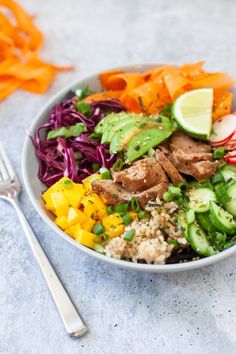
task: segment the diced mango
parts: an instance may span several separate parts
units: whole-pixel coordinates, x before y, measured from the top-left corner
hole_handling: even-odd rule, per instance
[[[66,198],[69,204],[75,208],[78,208],[80,205],[80,201],[83,196],[85,193],[85,189],[84,189],[82,184],[77,184],[72,181],[67,177],[63,177],[56,183],[50,187],[47,191],[43,193],[43,198],[46,204],[46,208],[51,211],[55,212],[55,210],[51,195],[55,192],[62,192]]]
[[[52,202],[55,210],[56,214],[58,217],[67,215],[69,209],[69,205],[67,200],[63,193],[64,192],[52,192],[51,195]]]
[[[70,207],[69,208],[67,219],[69,227],[70,226],[79,223],[81,224],[87,220],[88,218],[82,211],[76,208]]]
[[[62,217],[58,217],[55,219],[55,223],[63,230],[65,230],[69,227],[67,219],[67,216],[60,216]]]
[[[70,236],[75,239],[77,235],[79,230],[81,229],[81,225],[79,223],[74,225],[73,225],[66,229],[65,232]]]
[[[106,207],[99,195],[98,195],[94,193],[91,194],[83,197],[80,203],[84,205],[84,213],[88,216],[97,219],[102,219],[106,214],[107,216]]]
[[[64,193],[67,200],[70,205],[75,208],[79,208],[80,204],[82,198],[85,193],[85,189],[84,189],[82,184],[79,184],[73,183],[73,188],[64,189]]]
[[[91,218],[88,218],[85,222],[81,223],[81,228],[87,231],[91,232],[96,222],[96,221]]]
[[[124,225],[121,217],[118,213],[114,213],[114,214],[103,217],[102,222],[103,225],[105,229],[106,234],[108,234],[110,238],[116,237],[122,235],[124,232]]]
[[[94,248],[95,244],[94,239],[96,236],[95,234],[82,229],[81,229],[76,233],[76,237],[75,239],[82,244],[90,248]]]
[[[92,191],[92,182],[96,181],[97,180],[101,180],[102,178],[103,177],[99,174],[94,174],[92,175],[87,177],[83,180],[82,181],[84,188],[84,189],[88,192]]]
[[[44,192],[42,196],[46,204],[46,209],[54,212],[55,214],[55,210],[51,197],[51,192],[52,194],[51,186],[49,189]]]
[[[97,218],[96,215],[96,209],[94,205],[92,204],[86,204],[84,208],[84,214],[89,218]]]

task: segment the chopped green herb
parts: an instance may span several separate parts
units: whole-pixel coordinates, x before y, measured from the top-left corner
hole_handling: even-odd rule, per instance
[[[104,228],[102,224],[101,223],[97,223],[93,228],[92,232],[93,230],[93,234],[94,232],[96,235],[100,235],[104,232]]]
[[[94,250],[100,253],[105,254],[105,250],[104,245],[103,247],[100,243],[96,243],[94,246]]]
[[[126,214],[122,216],[122,218],[124,225],[127,225],[125,226],[129,225],[132,221],[132,219],[129,214]]]
[[[173,195],[168,191],[166,191],[163,195],[163,199],[165,202],[169,202],[173,200]]]
[[[223,249],[226,249],[232,247],[234,244],[235,246],[236,240],[236,236],[233,236],[230,240],[226,241],[226,242],[223,247]]]
[[[108,206],[106,209],[107,213],[110,215],[114,213],[114,211],[112,207],[113,206]]]
[[[224,147],[220,147],[215,150],[213,155],[215,159],[219,159],[223,158],[225,154],[225,150]]]
[[[128,203],[123,203],[125,204],[117,204],[115,207],[115,212],[119,213],[126,212],[128,209]]]
[[[186,203],[185,204],[185,199],[182,197],[180,197],[174,201],[180,206],[182,205],[183,207]]]
[[[149,215],[149,213],[147,211],[143,210],[141,210],[138,214],[139,219],[144,219],[148,217]]]
[[[171,196],[178,197],[182,196],[181,188],[180,187],[176,187],[171,185],[168,189],[168,191],[173,195]]]
[[[82,159],[83,156],[82,156],[81,152],[77,151],[75,153],[74,151],[74,156],[76,160],[78,160]]]
[[[98,171],[100,167],[99,164],[93,163],[92,166],[93,171],[96,172]]]
[[[163,108],[161,112],[160,111],[160,116],[171,117],[171,115],[172,105],[169,103],[167,103]]]
[[[62,127],[48,132],[47,139],[50,140],[58,137],[62,137],[66,139],[72,137],[77,137],[81,135],[82,133],[87,131],[87,129],[85,125],[81,123],[77,123],[77,124],[67,127]]]
[[[81,101],[79,101],[76,106],[76,109],[81,113],[86,116],[90,116],[92,113],[92,109],[91,111],[90,105],[85,102]]]
[[[226,234],[218,232],[215,232],[214,237],[214,242],[213,240],[214,246],[216,249],[221,251],[224,247],[226,240]]]
[[[103,179],[111,179],[111,175],[109,170],[107,168],[103,167],[99,169],[99,171]]]
[[[155,149],[151,148],[148,150],[148,156],[150,157],[154,157],[156,153]]]
[[[124,240],[128,241],[132,241],[132,239],[133,239],[135,235],[135,231],[131,230],[129,231],[127,231],[124,236]]]
[[[73,182],[68,178],[69,179],[65,179],[61,181],[61,184],[64,186],[62,187],[71,188],[73,186]]]
[[[224,180],[224,178],[221,172],[219,170],[212,178],[212,183],[215,184],[221,182],[225,181]]]
[[[167,243],[171,245],[174,245],[174,249],[176,249],[180,248],[180,245],[178,241],[174,239],[170,238],[168,238]]]
[[[218,201],[220,205],[223,205],[227,203],[231,200],[231,198],[227,193],[226,186],[224,182],[220,183],[215,186],[215,193],[217,197]]]
[[[89,137],[91,139],[99,139],[100,137],[100,135],[99,135],[94,132],[90,134]]]
[[[75,95],[80,99],[78,100],[83,100],[85,98],[89,96],[93,93],[92,89],[91,91],[88,85],[84,85],[83,88],[79,88],[75,90]]]
[[[121,170],[124,164],[123,160],[120,158],[119,159],[118,158],[114,164],[113,163],[112,169],[117,172]]]
[[[140,210],[139,204],[136,197],[132,197],[131,200],[131,207],[133,211],[137,212],[141,211]]]

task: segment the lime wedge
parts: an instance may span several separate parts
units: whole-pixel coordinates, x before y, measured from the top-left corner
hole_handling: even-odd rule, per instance
[[[173,104],[172,113],[175,119],[184,131],[186,131],[190,135],[197,138],[204,140],[208,139],[210,135],[212,124],[213,91],[212,87],[188,91],[177,98]]]

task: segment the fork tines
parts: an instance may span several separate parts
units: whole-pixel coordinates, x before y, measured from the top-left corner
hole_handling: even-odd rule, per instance
[[[0,180],[3,181],[10,181],[15,179],[16,177],[14,171],[10,162],[7,156],[2,144],[0,142]]]

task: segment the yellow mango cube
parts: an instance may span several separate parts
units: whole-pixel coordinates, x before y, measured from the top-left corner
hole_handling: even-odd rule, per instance
[[[51,211],[55,212],[55,209],[52,201],[51,196],[52,191],[50,187],[49,189],[44,192],[42,196],[42,197],[46,204],[46,209]]]
[[[94,205],[92,204],[86,204],[84,207],[84,214],[89,218],[96,218],[96,209]]]
[[[84,213],[90,217],[98,219],[102,219],[106,214],[107,216],[106,207],[100,196],[94,193],[91,194],[83,197],[80,203],[84,205]]]
[[[85,222],[88,218],[81,210],[71,207],[69,207],[68,215],[67,217],[67,221],[69,226],[79,223],[81,223]]]
[[[57,217],[55,220],[56,225],[58,225],[62,230],[66,230],[69,226],[68,224],[67,217],[65,216],[60,216],[62,217]]]
[[[68,202],[71,206],[75,208],[79,208],[80,204],[82,198],[85,193],[85,189],[84,189],[82,184],[79,184],[73,183],[73,187],[71,188],[65,188],[64,191],[65,196]]]
[[[117,237],[123,234],[125,229],[122,218],[121,217],[118,213],[114,213],[114,214],[103,217],[102,222],[103,225],[105,229],[106,234],[108,234],[110,238]]]
[[[81,225],[79,223],[74,225],[73,225],[67,228],[65,231],[68,235],[75,239],[79,230],[81,229]]]
[[[84,230],[91,232],[96,222],[96,221],[91,218],[88,218],[85,222],[81,223],[81,228]]]
[[[58,217],[67,215],[68,214],[69,206],[68,202],[66,198],[63,193],[64,192],[52,192],[51,195],[52,202],[55,210],[55,212]]]
[[[82,244],[90,248],[94,248],[95,244],[94,239],[96,236],[95,234],[82,229],[80,229],[76,234],[76,241],[77,241]]]
[[[55,209],[52,201],[51,194],[54,192],[60,192],[64,190],[64,189],[63,183],[66,181],[70,181],[70,179],[66,177],[64,177],[59,180],[59,181],[55,183],[44,192],[42,196],[46,204],[46,209],[55,212]],[[73,183],[72,180],[71,183]],[[72,185],[73,187],[73,184]]]
[[[101,180],[102,178],[103,177],[99,174],[94,174],[90,176],[89,176],[82,180],[83,185],[85,190],[88,192],[92,191],[92,182],[93,182],[97,180]]]

